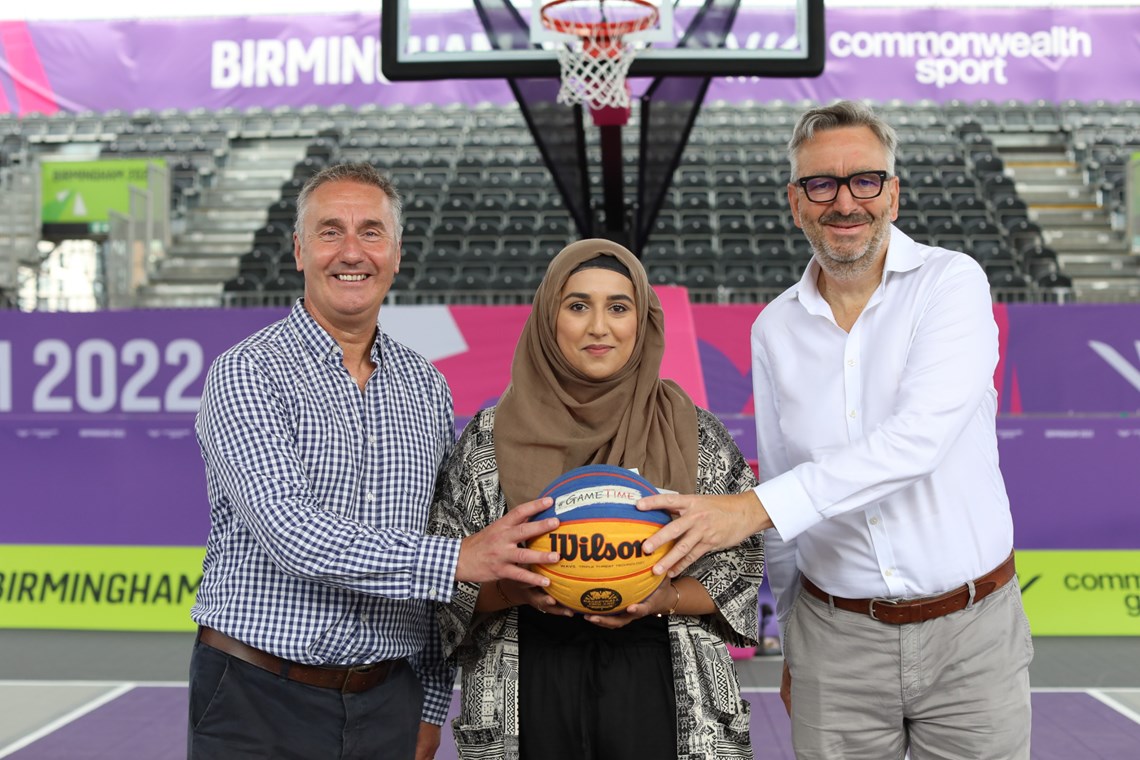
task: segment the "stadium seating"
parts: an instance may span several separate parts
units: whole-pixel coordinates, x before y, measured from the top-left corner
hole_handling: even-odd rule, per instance
[[[367,160],[396,177],[405,196],[404,265],[391,297],[412,300],[425,293],[510,291],[525,303],[550,256],[579,233],[515,106],[293,108],[180,112],[87,113],[0,120],[0,172],[18,172],[39,157],[86,144],[104,155],[166,158],[176,236],[152,283],[153,305],[179,305],[175,296],[163,302],[162,277],[201,270],[201,292],[250,298],[301,286],[291,264],[294,203],[306,177],[335,160]],[[1128,103],[878,103],[901,137],[897,169],[902,185],[898,226],[918,240],[957,248],[973,255],[992,273],[1012,273],[1014,279],[995,280],[995,292],[1013,290],[1027,299],[1068,288],[1077,298],[1128,297],[1140,286],[1140,272],[1126,255],[1120,232],[1124,209],[1124,167],[1128,156],[1140,147],[1140,111]],[[642,255],[659,283],[687,284],[710,298],[763,300],[783,276],[797,278],[812,254],[801,232],[792,225],[784,187],[789,177],[783,146],[802,104],[774,103],[708,103],[701,111]],[[208,247],[214,262],[229,261],[231,275],[209,280],[216,268],[183,266],[204,259]],[[1060,203],[1065,191],[1078,202]]]

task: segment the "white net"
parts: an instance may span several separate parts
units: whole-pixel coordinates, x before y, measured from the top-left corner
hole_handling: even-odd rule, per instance
[[[647,47],[659,24],[660,12],[657,6],[648,0],[552,0],[541,7],[541,24],[555,34],[558,41],[557,55],[560,63],[561,85],[557,98],[560,103],[568,105],[583,104],[595,110],[608,108],[629,109],[630,103],[627,75],[637,51]]]
[[[630,104],[630,94],[626,84],[628,72],[638,47],[632,43],[619,40],[608,40],[604,49],[584,42],[568,43],[557,51],[561,69],[561,85],[557,98],[558,102],[566,105],[583,104],[595,109],[608,107],[628,108]]]

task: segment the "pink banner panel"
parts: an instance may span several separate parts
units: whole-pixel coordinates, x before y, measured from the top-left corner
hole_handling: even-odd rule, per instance
[[[665,317],[666,339],[666,349],[662,364],[662,376],[676,381],[690,396],[697,405],[707,408],[708,403],[702,365],[699,354],[696,328],[686,288],[667,286],[655,287],[661,302]]]
[[[16,112],[22,114],[33,112],[51,114],[59,110],[60,100],[53,91],[26,22],[0,21],[0,69],[9,75],[14,89]],[[0,101],[6,100],[0,91]]]

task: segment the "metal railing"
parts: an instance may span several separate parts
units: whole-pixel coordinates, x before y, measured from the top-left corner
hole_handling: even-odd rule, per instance
[[[0,291],[13,291],[18,287],[18,267],[33,264],[38,258],[37,243],[41,226],[40,187],[38,168],[30,165],[20,164],[0,169]]]
[[[104,268],[106,307],[114,309],[130,308],[139,289],[149,283],[171,244],[170,189],[169,171],[163,166],[152,163],[148,165],[148,181],[145,189],[132,185],[129,189],[129,209],[126,215],[113,211],[109,212],[109,232],[105,250]]]
[[[533,299],[533,291],[477,291],[442,290],[436,291],[392,290],[386,299],[385,304],[416,305],[529,305]],[[991,290],[994,303],[1036,303],[1069,304],[1081,302],[1107,303],[1112,301],[1090,295],[1083,298],[1072,288],[1030,288]],[[702,304],[762,304],[771,301],[783,291],[774,289],[715,289],[689,289],[690,302]],[[227,292],[220,295],[218,308],[290,307],[302,294],[300,290],[282,291]],[[89,295],[77,295],[72,303],[65,294],[60,294],[49,303],[40,301],[38,311],[86,311],[92,308]],[[150,298],[144,303],[137,296],[119,300],[117,309],[164,308]],[[21,308],[15,296],[0,290],[0,309]],[[168,308],[190,308],[173,302]],[[192,308],[202,308],[201,303],[195,303]]]

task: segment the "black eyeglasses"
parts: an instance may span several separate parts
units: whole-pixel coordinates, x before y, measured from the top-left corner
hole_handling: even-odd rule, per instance
[[[842,178],[829,175],[814,175],[798,179],[797,184],[804,189],[807,199],[816,203],[828,203],[836,200],[840,186],[847,186],[853,198],[860,200],[866,200],[878,197],[881,193],[885,183],[892,176],[885,171],[859,172]]]

